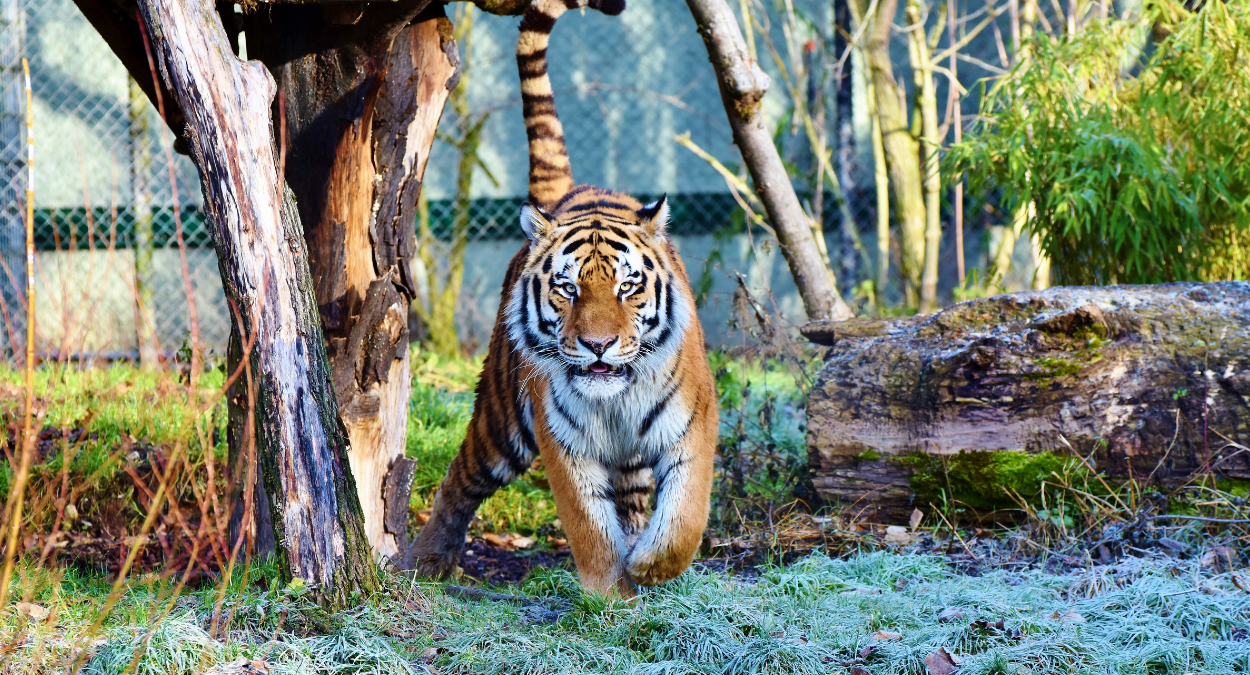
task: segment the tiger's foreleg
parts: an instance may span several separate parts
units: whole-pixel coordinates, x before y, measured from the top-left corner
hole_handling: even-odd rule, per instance
[[[634,581],[647,587],[676,578],[689,566],[700,544],[708,518],[717,428],[715,413],[708,420],[695,417],[695,422],[679,444],[662,455],[654,470],[656,490],[655,508],[644,530],[625,560],[625,570]]]
[[[604,594],[615,592],[626,598],[635,595],[633,584],[623,573],[623,563],[626,551],[626,534],[618,517],[610,468],[596,459],[568,454],[548,433],[540,433],[538,447],[561,521],[569,542],[582,586]]]

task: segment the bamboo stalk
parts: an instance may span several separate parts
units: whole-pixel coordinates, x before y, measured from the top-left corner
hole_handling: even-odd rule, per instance
[[[874,295],[879,307],[889,281],[890,253],[890,217],[889,182],[880,119],[877,113],[875,86],[871,77],[868,77],[866,97],[870,119],[876,194],[877,228],[877,277]]]
[[[132,76],[128,80],[128,126],[130,145],[130,171],[134,228],[133,250],[134,258],[136,335],[141,364],[146,368],[158,366],[154,310],[153,263],[154,243],[152,201],[150,178],[152,155],[150,145],[146,95],[136,80]]]
[[[936,305],[938,266],[941,233],[940,222],[940,169],[938,161],[939,146],[936,97],[931,59],[932,51],[925,38],[924,21],[919,0],[909,0],[905,14],[909,24],[916,27],[908,35],[916,88],[916,104],[920,125],[919,144],[923,159],[924,229],[924,248],[919,311],[925,313],[933,311]]]
[[[3,570],[0,574],[0,607],[6,607],[10,582],[12,578],[16,549],[32,456],[34,388],[33,375],[35,355],[34,343],[35,329],[35,264],[33,238],[34,156],[32,92],[28,59],[22,58],[26,103],[27,155],[27,181],[25,217],[27,278],[26,282],[27,300],[27,338],[25,354],[25,410],[23,426],[21,458],[9,496],[6,512],[8,518],[5,545]]]

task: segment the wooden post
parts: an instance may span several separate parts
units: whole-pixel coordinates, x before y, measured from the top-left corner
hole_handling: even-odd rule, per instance
[[[779,241],[782,252],[789,266],[809,318],[844,319],[852,317],[853,312],[840,296],[832,273],[823,262],[807,218],[801,207],[760,110],[760,105],[769,85],[769,78],[750,57],[736,19],[725,0],[687,0],[714,67],[735,143],[738,147]]]
[[[276,84],[263,66],[235,58],[215,7],[207,0],[139,0],[139,10],[159,63],[163,80],[186,117],[186,136],[201,179],[205,211],[212,228],[225,294],[239,309],[242,332],[255,338],[250,356],[257,383],[256,436],[284,571],[311,584],[322,600],[333,606],[346,606],[355,592],[374,592],[379,583],[364,534],[363,520],[351,473],[347,468],[347,438],[340,423],[299,218],[292,195],[280,178],[270,115]]]
[[[416,201],[434,135],[458,65],[449,21],[437,10],[413,21],[425,2],[312,6],[275,5],[245,17],[249,54],[268,64],[285,96],[286,175],[298,202],[320,316],[324,325],[336,396],[350,443],[349,457],[363,512],[366,534],[375,557],[394,558],[406,547],[407,501],[413,464],[404,458],[410,385],[407,319],[408,305],[416,293],[408,265],[414,251]]]

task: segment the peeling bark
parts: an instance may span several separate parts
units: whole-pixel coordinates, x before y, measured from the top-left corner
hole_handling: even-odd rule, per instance
[[[160,65],[162,79],[187,117],[186,130],[190,151],[200,175],[205,213],[212,229],[225,294],[239,309],[242,333],[255,337],[250,357],[257,384],[256,439],[282,562],[287,573],[305,580],[331,606],[346,606],[355,593],[370,593],[378,588],[376,569],[370,557],[352,475],[346,464],[347,440],[339,420],[295,200],[280,177],[269,113],[275,92],[274,80],[259,64],[241,62],[234,55],[215,8],[206,0],[140,0],[139,9]]]
[[[1060,288],[968,301],[927,316],[892,320],[874,319],[809,323],[802,332],[817,344],[831,345],[822,372],[807,401],[809,459],[816,489],[830,503],[859,504],[882,519],[907,522],[911,469],[897,459],[915,453],[946,455],[969,451],[1080,452],[1109,475],[1173,482],[1210,467],[1220,476],[1250,480],[1250,457],[1232,452],[1224,439],[1250,446],[1250,282],[1092,288]]]

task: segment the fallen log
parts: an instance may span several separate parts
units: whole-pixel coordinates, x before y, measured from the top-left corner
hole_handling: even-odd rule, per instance
[[[961,485],[974,495],[963,504],[979,510],[1011,505],[1009,481],[1032,482],[1032,490],[1069,455],[1079,454],[1095,469],[1110,476],[1172,484],[1208,470],[1221,480],[1250,480],[1250,376],[1250,282],[1059,288],[966,301],[931,315],[904,318],[809,322],[801,331],[810,341],[829,347],[821,373],[808,398],[807,423],[810,468],[816,493],[829,503],[850,506],[864,519],[905,522],[913,508],[958,492]]]

